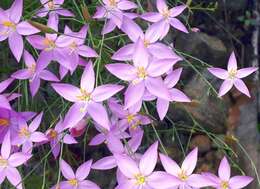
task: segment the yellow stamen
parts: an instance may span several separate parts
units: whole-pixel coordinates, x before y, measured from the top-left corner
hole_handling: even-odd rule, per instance
[[[48,133],[48,137],[52,139],[58,138],[57,137],[58,134],[57,131],[53,130],[55,129],[50,129]]]
[[[221,189],[228,189],[229,187],[229,183],[226,181],[222,181],[221,184]]]
[[[130,123],[134,120],[135,116],[133,114],[129,114],[127,117],[127,122]]]
[[[111,7],[115,7],[117,4],[116,0],[109,0],[109,4]]]
[[[137,185],[143,185],[146,181],[146,180],[145,176],[141,175],[142,174],[137,174],[136,176],[135,174],[136,184]]]
[[[188,177],[185,171],[184,170],[180,170],[182,171],[178,174],[179,179],[182,179],[180,180],[184,181],[188,179]]]
[[[27,127],[24,127],[20,129],[19,134],[20,137],[24,137],[29,138],[31,134],[28,129]]]
[[[51,2],[48,2],[48,6],[50,10],[56,9],[55,8],[55,3],[53,1],[49,1]]]
[[[85,90],[84,89],[80,89],[81,93],[81,95],[77,96],[77,99],[81,101],[86,101],[87,102],[91,100],[91,93],[89,93]]]
[[[137,129],[137,128],[141,123],[141,121],[139,120],[131,126],[131,130],[132,128],[133,130]]]
[[[46,51],[49,51],[55,48],[56,46],[55,42],[53,40],[46,38],[43,40],[43,44],[48,47],[45,48]]]
[[[229,77],[230,78],[232,79],[236,77],[237,73],[237,69],[232,69],[228,71]]]
[[[166,18],[170,17],[171,14],[169,9],[167,8],[165,8],[162,12],[161,14]]]
[[[75,179],[72,179],[68,180],[68,183],[73,186],[77,186],[78,185],[78,181]]]
[[[148,75],[144,67],[138,67],[137,70],[137,76],[142,79],[145,79],[147,76]]]
[[[2,21],[3,26],[8,27],[14,29],[16,28],[16,25],[12,22],[8,21],[4,21],[3,23]]]
[[[0,167],[7,167],[8,163],[8,160],[7,160],[0,156]]]
[[[10,124],[9,120],[4,118],[0,118],[0,126],[4,126],[5,127],[9,126],[9,122]]]
[[[144,42],[144,46],[147,47],[150,45],[150,41],[145,39]]]

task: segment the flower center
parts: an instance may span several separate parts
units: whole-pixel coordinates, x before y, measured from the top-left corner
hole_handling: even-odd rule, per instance
[[[10,123],[8,119],[2,118],[0,118],[0,126],[6,127],[9,126],[9,122]]]
[[[3,23],[2,21],[3,26],[14,29],[16,28],[16,25],[12,22],[8,21],[4,21]]]
[[[78,183],[77,179],[72,179],[68,180],[68,183],[73,186],[77,186],[78,184]]]
[[[188,179],[188,177],[185,171],[181,170],[182,171],[178,174],[179,180],[180,178],[183,182],[184,181]]]
[[[8,164],[8,160],[5,159],[0,156],[0,167],[7,167]]]
[[[146,181],[145,176],[141,175],[142,174],[137,174],[135,177],[136,181],[136,185],[141,185],[145,183]]]
[[[53,40],[46,38],[43,40],[43,44],[48,47],[45,48],[46,51],[49,51],[55,48],[56,46],[55,42]]]
[[[29,67],[28,68],[29,72],[34,73],[36,69],[36,64],[34,63]]]
[[[31,134],[28,129],[27,127],[24,127],[20,129],[19,134],[20,137],[24,137],[29,138]]]
[[[82,95],[78,96],[77,97],[78,100],[87,102],[91,100],[91,93],[89,93],[85,90],[84,89],[80,89],[81,93],[81,94]]]
[[[144,46],[147,47],[150,45],[150,41],[146,39],[144,39]]]
[[[148,75],[144,67],[138,67],[137,70],[137,76],[142,79],[145,79],[147,76]]]
[[[162,15],[166,18],[169,18],[170,16],[170,10],[167,8],[166,8],[162,11]]]
[[[138,129],[137,128],[141,123],[141,121],[139,120],[137,121],[135,122],[137,123],[132,124],[131,129],[136,130],[134,129]]]
[[[229,75],[229,78],[234,79],[236,77],[237,73],[237,69],[230,69],[232,70],[228,71]]]
[[[229,187],[229,183],[226,181],[222,181],[221,184],[221,189],[228,189]]]
[[[109,6],[114,7],[118,4],[117,3],[116,0],[109,0]]]
[[[50,10],[56,9],[55,8],[55,3],[53,1],[49,1],[51,2],[48,2],[48,6]]]
[[[49,138],[53,139],[57,138],[57,134],[58,135],[57,131],[53,130],[55,129],[50,129],[47,135],[48,135]]]
[[[134,120],[135,116],[133,114],[129,114],[127,117],[127,122],[130,123]]]

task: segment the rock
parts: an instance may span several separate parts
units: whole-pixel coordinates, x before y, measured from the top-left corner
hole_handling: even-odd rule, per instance
[[[204,153],[210,150],[211,148],[211,142],[209,138],[207,136],[203,135],[198,135],[194,137],[193,137],[191,141],[191,145],[190,143],[191,148],[199,147],[198,148],[200,153]]]

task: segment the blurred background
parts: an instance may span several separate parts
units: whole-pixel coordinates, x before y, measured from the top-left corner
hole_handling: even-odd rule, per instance
[[[180,163],[188,151],[197,146],[199,147],[199,160],[197,168],[198,172],[211,170],[215,173],[224,154],[229,155],[234,173],[243,173],[255,178],[254,182],[246,188],[253,189],[260,188],[258,174],[260,170],[260,154],[259,150],[260,140],[260,102],[259,77],[258,72],[245,80],[251,91],[252,98],[248,98],[237,91],[233,90],[221,99],[216,96],[215,92],[219,87],[222,81],[215,78],[205,69],[209,66],[226,68],[231,51],[235,51],[239,67],[258,66],[259,56],[260,1],[254,0],[167,0],[170,7],[183,3],[190,6],[180,18],[189,27],[191,32],[187,34],[172,31],[166,38],[164,42],[175,47],[177,53],[185,59],[177,66],[185,68],[177,88],[182,89],[193,101],[188,104],[172,103],[165,121],[155,123],[156,128],[170,156]],[[54,122],[54,118],[64,114],[69,104],[61,99],[53,90],[48,83],[44,83],[36,97],[32,99],[27,93],[28,85],[27,81],[17,81],[11,88],[20,92],[24,95],[14,105],[18,111],[45,111],[45,120],[42,126],[43,132]],[[58,162],[51,156],[44,157],[49,150],[49,146],[43,146],[34,152],[35,156],[28,166],[23,170],[23,174],[26,178],[25,183],[27,189],[35,189],[42,188],[43,178],[45,183],[43,187],[49,188],[57,181]],[[63,157],[76,167],[84,158],[98,160],[103,156],[110,155],[105,145],[94,147],[87,146],[88,141],[97,133],[93,127],[89,127],[88,132],[78,140],[79,145],[64,146]],[[6,79],[15,71],[23,66],[23,63],[18,65],[11,54],[6,41],[0,43],[0,80]],[[109,171],[92,171],[90,178],[100,184],[101,188],[112,189],[116,185],[115,170]],[[76,14],[76,19],[80,19],[77,5],[86,5],[92,16],[99,1],[67,0],[64,6]],[[105,48],[101,58],[100,74],[104,82],[117,81],[104,68],[104,64],[111,63],[111,51]],[[46,23],[46,20],[34,18],[31,12],[40,6],[39,0],[24,0],[24,18]],[[99,52],[100,33],[103,22],[91,20],[89,22],[94,38],[95,50]],[[140,151],[142,152],[157,139],[152,127],[144,127],[145,135]],[[128,37],[119,37],[114,40],[105,41],[106,45],[115,50],[122,46]],[[78,30],[82,25],[72,20],[61,18],[60,23],[60,30],[62,33],[65,23],[75,30]],[[153,0],[140,0],[142,7],[148,11],[156,10]],[[71,77],[67,77],[63,80],[77,85],[82,71],[78,70]],[[159,121],[153,102],[147,106],[153,118]],[[5,9],[10,6],[13,0],[0,0],[0,7]],[[117,30],[106,37],[119,35],[121,31]],[[58,69],[54,65],[51,69],[58,74]],[[32,47],[26,44],[29,50],[33,51]],[[137,19],[137,22],[142,24],[141,20]]]

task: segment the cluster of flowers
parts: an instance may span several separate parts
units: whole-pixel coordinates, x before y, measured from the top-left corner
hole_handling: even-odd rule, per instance
[[[226,158],[222,160],[219,169],[219,177],[210,173],[192,174],[196,165],[198,153],[198,148],[194,149],[185,159],[181,167],[164,154],[159,154],[161,162],[166,171],[154,171],[158,159],[158,143],[156,142],[143,154],[136,153],[142,141],[143,131],[140,126],[150,124],[152,120],[146,115],[140,113],[143,101],[155,101],[159,117],[162,121],[167,113],[170,102],[187,102],[191,101],[186,95],[175,87],[181,76],[182,68],[172,69],[177,62],[183,60],[170,47],[160,42],[167,34],[171,26],[180,31],[188,33],[187,29],[176,17],[186,9],[185,4],[170,9],[164,0],[157,0],[157,6],[158,12],[149,12],[142,15],[124,11],[136,9],[137,5],[133,2],[126,0],[103,0],[102,4],[92,18],[105,20],[102,35],[112,32],[116,27],[125,33],[132,42],[121,48],[113,54],[112,59],[118,61],[123,61],[127,63],[115,63],[106,65],[107,70],[121,80],[126,81],[128,86],[124,93],[124,104],[113,96],[123,90],[124,86],[113,84],[95,85],[95,72],[91,61],[86,62],[85,58],[99,57],[97,53],[85,44],[88,26],[84,25],[78,33],[73,31],[66,25],[63,34],[58,33],[59,16],[74,17],[73,13],[61,7],[65,0],[41,0],[42,8],[36,14],[40,17],[48,17],[47,27],[53,32],[45,33],[45,37],[37,34],[41,31],[26,21],[21,21],[23,5],[23,0],[15,0],[11,7],[7,10],[0,9],[0,41],[7,39],[12,53],[19,63],[23,54],[26,68],[19,70],[12,74],[10,78],[0,83],[0,141],[1,145],[0,166],[0,185],[6,178],[17,188],[22,189],[22,179],[16,167],[27,163],[32,156],[32,148],[49,142],[53,156],[58,159],[61,148],[61,143],[70,144],[78,143],[75,138],[84,134],[87,119],[92,119],[95,127],[99,133],[90,141],[89,145],[97,145],[105,143],[113,155],[105,157],[92,164],[92,159],[80,165],[75,174],[67,163],[60,158],[60,168],[65,180],[52,187],[54,188],[68,189],[99,188],[96,184],[86,179],[91,169],[104,170],[118,167],[117,174],[118,189],[134,189],[181,188],[186,189],[210,186],[223,189],[236,189],[243,188],[251,182],[252,178],[244,176],[237,176],[230,178],[230,167]],[[43,113],[25,112],[16,112],[9,103],[21,95],[16,93],[2,93],[15,79],[24,80],[29,80],[31,96],[35,96],[40,87],[41,80],[51,81],[53,89],[62,97],[73,103],[64,118],[61,118],[54,128],[49,128],[45,133],[37,131],[42,121]],[[257,68],[248,68],[237,70],[237,65],[234,53],[232,53],[228,65],[228,71],[218,68],[209,68],[210,72],[221,79],[225,80],[220,89],[219,96],[223,95],[229,91],[233,85],[244,94],[250,96],[247,88],[241,79],[257,70]],[[84,69],[79,87],[64,83],[59,83],[68,73],[72,74],[80,65]],[[39,55],[36,61],[30,53],[24,49],[23,35],[33,48],[39,50]],[[148,29],[144,32],[134,19],[138,17],[150,22]],[[48,66],[54,61],[59,63],[59,77],[48,70]],[[108,99],[108,110],[102,103]]]

